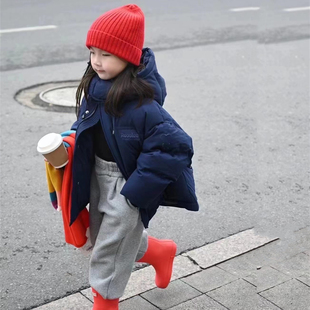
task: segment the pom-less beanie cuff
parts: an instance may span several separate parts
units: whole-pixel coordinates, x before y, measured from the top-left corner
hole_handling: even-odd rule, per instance
[[[130,4],[107,12],[95,20],[88,32],[86,41],[86,45],[89,49],[92,46],[103,50],[119,57],[135,65],[139,65],[141,57],[144,40],[144,15],[141,9],[136,5]]]
[[[140,63],[142,52],[142,47],[141,49],[129,43],[111,35],[107,33],[94,30],[89,30],[87,37],[87,46],[88,48],[92,47],[96,47],[123,59],[138,66]]]

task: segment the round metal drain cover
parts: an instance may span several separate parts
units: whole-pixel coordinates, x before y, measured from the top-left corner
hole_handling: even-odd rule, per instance
[[[23,89],[16,93],[15,98],[18,102],[30,108],[50,111],[59,112],[67,112],[74,113],[76,104],[75,94],[80,81],[65,81],[61,82],[53,82],[42,84],[36,85]]]
[[[78,87],[72,86],[63,86],[61,87],[57,87],[48,89],[44,91],[39,94],[40,99],[50,104],[67,107],[75,107],[76,103],[75,100],[75,96],[77,88]]]

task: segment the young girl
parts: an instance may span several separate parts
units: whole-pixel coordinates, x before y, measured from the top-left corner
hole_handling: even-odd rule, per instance
[[[176,252],[176,244],[171,240],[159,240],[147,235],[146,230],[159,205],[182,207],[194,211],[198,211],[191,161],[193,154],[192,140],[162,107],[166,95],[165,82],[157,71],[154,54],[148,47],[143,49],[144,35],[144,14],[137,5],[126,5],[103,14],[92,25],[87,35],[86,45],[90,52],[90,62],[77,91],[77,102],[78,118],[71,128],[77,131],[73,164],[73,178],[71,224],[76,219],[80,211],[89,203],[90,213],[90,237],[93,247],[90,263],[90,282],[94,297],[94,309],[114,310],[118,309],[119,299],[123,294],[135,262],[145,262],[151,264],[156,270],[155,284],[161,288],[167,287],[170,281],[173,262]],[[80,102],[82,94],[85,96],[80,107]]]

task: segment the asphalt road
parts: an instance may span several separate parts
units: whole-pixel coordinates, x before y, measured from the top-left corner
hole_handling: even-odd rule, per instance
[[[252,226],[262,234],[284,237],[309,224],[309,38],[309,11],[285,12],[285,8],[310,6],[307,1],[271,1],[247,1],[197,1],[137,1],[146,12],[147,28],[146,44],[155,49],[159,70],[166,80],[168,91],[166,108],[193,138],[195,147],[194,166],[198,196],[201,208],[200,212],[193,213],[171,208],[162,208],[151,223],[150,234],[163,238],[176,239],[179,253],[228,236]],[[36,151],[36,143],[41,136],[49,132],[61,132],[68,129],[74,120],[74,114],[33,110],[16,103],[14,96],[18,90],[40,83],[79,79],[84,69],[87,52],[84,47],[85,35],[91,22],[103,11],[126,2],[122,1],[93,1],[89,3],[78,1],[1,1],[1,30],[32,26],[57,25],[56,29],[1,33],[1,107],[0,112],[1,146],[1,203],[0,308],[5,310],[28,309],[48,301],[59,298],[88,286],[87,272],[88,257],[64,243],[60,214],[54,211],[49,203],[42,157]],[[257,11],[234,12],[229,9],[240,7],[261,7]]]
[[[180,47],[219,43],[249,39],[255,39],[265,42],[285,41],[309,37],[309,11],[287,12],[282,10],[287,8],[309,6],[309,0],[282,0],[264,1],[254,0],[188,1],[179,1],[175,0],[165,1],[139,0],[135,2],[142,7],[146,16],[146,35],[145,46],[149,46],[156,50],[170,49]],[[93,0],[88,3],[81,0],[54,1],[40,0],[27,1],[23,0],[1,0],[1,30],[8,30],[27,27],[35,27],[53,25],[57,28],[47,30],[3,33],[1,39],[0,71],[59,63],[65,63],[83,60],[89,56],[84,46],[87,31],[93,21],[102,13],[119,5],[127,4],[127,1],[105,1]],[[231,9],[245,7],[260,7],[259,11],[232,12]]]

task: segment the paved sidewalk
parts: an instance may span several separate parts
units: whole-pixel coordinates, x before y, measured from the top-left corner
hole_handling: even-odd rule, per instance
[[[181,310],[202,310],[206,309],[219,310],[229,309],[234,310],[254,310],[258,309],[271,310],[281,309],[288,310],[310,310],[310,225],[282,238],[264,236],[252,229],[244,231],[215,242],[177,256],[175,260],[172,281],[167,289],[163,290],[155,287],[154,280],[155,273],[151,265],[133,272],[125,293],[120,304],[120,310],[154,310],[158,309]],[[90,288],[36,308],[38,310],[60,310],[83,309],[87,310],[92,308],[92,298]]]

